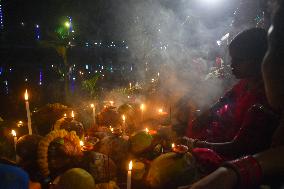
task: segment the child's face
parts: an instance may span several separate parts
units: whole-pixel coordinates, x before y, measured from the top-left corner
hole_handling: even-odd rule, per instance
[[[232,70],[232,74],[238,79],[242,79],[254,77],[257,73],[259,71],[258,67],[261,67],[256,65],[259,65],[255,63],[254,60],[250,60],[245,58],[244,57],[237,49],[230,49],[231,65]]]

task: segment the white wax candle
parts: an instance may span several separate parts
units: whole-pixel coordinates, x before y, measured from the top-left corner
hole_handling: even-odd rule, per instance
[[[96,108],[94,104],[91,104],[91,106],[93,113],[93,117],[94,127],[96,124]]]
[[[12,130],[11,133],[13,135],[14,139],[14,146],[16,152],[16,148],[17,140],[16,131],[14,130]]]
[[[131,180],[132,166],[132,161],[130,161],[129,166],[129,168],[127,174],[127,189],[131,189]]]
[[[31,119],[29,105],[28,97],[28,93],[26,89],[25,96],[25,102],[27,115],[28,123],[28,129],[29,135],[33,135],[32,134]]]

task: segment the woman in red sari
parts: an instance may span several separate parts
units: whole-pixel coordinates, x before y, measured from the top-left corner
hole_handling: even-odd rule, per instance
[[[242,32],[234,38],[230,44],[229,49],[231,60],[232,73],[241,80],[214,105],[207,111],[191,123],[188,128],[187,135],[190,139],[186,138],[186,142],[188,146],[198,148],[209,148],[228,159],[239,157],[243,155],[256,153],[269,148],[273,132],[276,128],[278,119],[277,114],[274,113],[269,106],[265,95],[265,91],[263,81],[261,77],[261,62],[267,49],[267,39],[265,30],[258,28],[254,28]]]

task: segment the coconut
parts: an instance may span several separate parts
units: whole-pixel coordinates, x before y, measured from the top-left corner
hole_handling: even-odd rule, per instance
[[[115,127],[121,124],[121,118],[119,114],[115,109],[115,107],[106,107],[96,116],[97,124],[101,126],[110,126]]]
[[[181,154],[177,154],[173,152],[171,152],[162,155],[153,160],[153,161],[150,166],[146,179],[147,185],[148,185],[152,188],[177,188],[176,184],[182,185],[184,181],[188,182],[185,184],[191,183],[196,180],[197,174],[197,170],[195,164],[195,162],[193,156],[189,153]]]
[[[130,138],[131,150],[134,154],[138,154],[143,152],[150,148],[153,140],[153,137],[151,135],[144,131],[141,131],[135,134]]]
[[[115,164],[111,158],[101,153],[91,151],[86,153],[85,153],[83,158],[81,162],[81,164],[93,177],[97,184],[98,183],[109,182],[109,181],[114,179],[116,176],[116,170],[117,168]]]
[[[79,138],[83,138],[84,134],[84,129],[83,124],[79,122],[72,118],[64,118],[66,117],[62,118],[56,121],[55,125],[54,126],[54,130],[58,130],[63,129],[70,132],[71,131],[75,131],[77,136],[79,136]]]
[[[95,147],[95,149],[96,151],[109,156],[112,160],[113,159],[116,164],[120,167],[124,166],[124,164],[126,160],[128,155],[129,145],[128,141],[120,137],[116,136],[110,136],[102,139]]]

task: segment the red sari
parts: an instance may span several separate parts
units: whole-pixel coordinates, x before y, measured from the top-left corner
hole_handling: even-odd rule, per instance
[[[187,130],[187,135],[188,137],[217,143],[228,142],[233,140],[239,132],[246,119],[247,120],[254,120],[256,114],[248,114],[249,109],[253,107],[253,105],[258,104],[262,105],[267,106],[268,103],[266,99],[265,94],[263,83],[261,81],[254,89],[248,90],[248,80],[241,80],[218,101],[211,110],[214,116],[207,125],[200,129],[193,129],[194,126],[191,121]]]

